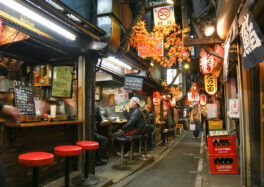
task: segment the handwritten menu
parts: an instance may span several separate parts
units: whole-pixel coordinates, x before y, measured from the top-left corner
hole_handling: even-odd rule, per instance
[[[125,89],[129,89],[138,91],[142,91],[143,83],[143,78],[129,77],[125,77],[125,82],[124,87]]]
[[[55,66],[53,70],[53,74],[52,91],[52,97],[62,97],[67,98],[71,97],[72,89],[72,67],[68,66]]]
[[[14,85],[15,101],[16,106],[19,111],[24,115],[35,115],[35,105],[33,96],[32,87],[30,83],[18,81],[14,81]]]

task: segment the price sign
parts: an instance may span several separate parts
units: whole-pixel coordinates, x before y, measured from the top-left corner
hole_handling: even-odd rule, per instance
[[[32,87],[30,83],[18,81],[14,81],[14,86],[15,100],[15,104],[18,110],[24,115],[35,115],[35,105],[32,91]]]

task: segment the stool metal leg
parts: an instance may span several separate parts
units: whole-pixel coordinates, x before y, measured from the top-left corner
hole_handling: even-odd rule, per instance
[[[132,161],[133,159],[133,155],[134,143],[132,140],[130,143],[130,149],[129,156],[129,160]]]
[[[145,139],[144,151],[145,157],[147,153],[147,136]]]
[[[142,155],[142,139],[140,139],[139,142],[139,151],[138,149],[139,159],[140,159]]]
[[[36,167],[33,167],[33,179],[32,186],[34,187],[38,187],[38,167],[34,166]]]
[[[69,157],[66,156],[65,161],[65,187],[69,187],[69,174],[70,176],[69,167]]]
[[[89,158],[89,154],[87,150],[85,150],[85,159],[84,174],[84,178],[87,179],[88,178],[89,164],[88,162]]]
[[[121,156],[120,161],[120,165],[123,165],[124,159],[124,143],[122,143],[121,146],[121,154],[120,152]]]

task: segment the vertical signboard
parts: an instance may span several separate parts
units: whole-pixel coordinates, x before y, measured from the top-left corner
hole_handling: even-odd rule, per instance
[[[214,95],[217,91],[217,77],[213,74],[208,74],[207,76],[206,74],[204,78],[205,82],[205,88],[206,92],[210,95]]]

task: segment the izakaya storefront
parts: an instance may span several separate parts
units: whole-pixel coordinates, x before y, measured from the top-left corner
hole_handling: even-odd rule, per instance
[[[237,118],[229,118],[230,128],[236,127],[237,132],[240,136],[240,162],[241,184],[243,186],[264,186],[264,106],[264,54],[263,31],[263,21],[259,18],[263,15],[259,12],[263,11],[263,2],[257,2],[251,10],[248,2],[241,6],[234,18],[233,23],[228,33],[225,44],[225,57],[223,69],[223,80],[225,87],[225,95],[226,115],[230,115],[233,107],[230,104],[229,98],[235,98],[239,106],[239,114]]]

